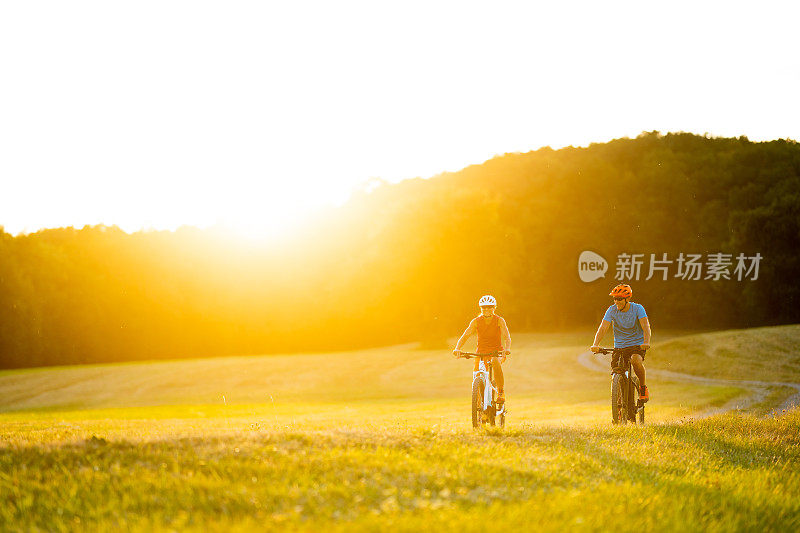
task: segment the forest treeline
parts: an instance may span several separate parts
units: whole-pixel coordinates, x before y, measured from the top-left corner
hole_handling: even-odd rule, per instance
[[[751,142],[746,139],[650,133],[586,147],[507,154],[456,172],[373,187],[356,193],[343,207],[329,210],[288,238],[261,248],[217,230],[185,227],[175,231],[144,231],[131,234],[107,226],[50,229],[15,237],[0,230],[0,365],[5,368],[80,363],[315,350],[333,350],[421,340],[424,346],[444,347],[444,338],[458,335],[477,312],[476,299],[487,292],[495,295],[512,331],[585,328],[588,343],[610,299],[606,296],[625,257],[643,260],[640,273],[623,272],[634,289],[634,300],[646,305],[656,337],[660,328],[723,328],[800,322],[800,145],[793,141]],[[608,260],[606,278],[586,283],[578,277],[578,257],[586,249]],[[692,256],[704,268],[694,280],[678,259]],[[662,263],[649,280],[651,254]],[[740,255],[747,260],[748,271],[736,269]]]

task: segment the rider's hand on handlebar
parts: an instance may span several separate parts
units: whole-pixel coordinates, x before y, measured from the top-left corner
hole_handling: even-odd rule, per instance
[[[461,357],[461,351],[459,350],[453,350],[453,353],[454,357],[458,358]]]
[[[599,346],[595,345],[594,345],[590,347],[590,350],[594,353],[595,353],[599,352],[600,348]]]

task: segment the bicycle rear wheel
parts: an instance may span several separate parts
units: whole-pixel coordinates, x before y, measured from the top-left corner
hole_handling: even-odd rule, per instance
[[[498,394],[493,381],[490,381],[492,388],[491,392],[492,400],[491,404],[487,410],[487,415],[490,426],[496,426],[496,421],[497,405],[496,401]]]
[[[472,387],[472,407],[471,405],[472,422],[473,428],[479,427],[483,422],[483,397],[485,385],[481,377],[477,377],[473,380]]]
[[[612,423],[617,424],[621,423],[625,424],[627,420],[627,415],[625,407],[624,394],[625,378],[620,374],[614,374],[612,379],[611,394],[611,401]]]
[[[629,383],[626,397],[626,402],[628,421],[635,424],[637,420],[638,389],[638,388],[634,379],[629,379],[628,382]]]
[[[627,396],[628,418],[631,423],[637,423],[637,417],[640,406],[638,399],[639,397],[639,380],[635,373],[631,372],[631,376],[629,380],[629,387]]]

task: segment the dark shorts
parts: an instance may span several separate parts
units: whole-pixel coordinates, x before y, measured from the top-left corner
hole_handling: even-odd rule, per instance
[[[645,351],[640,348],[641,347],[635,346],[623,348],[618,349],[616,347],[613,352],[618,352],[621,354],[628,354],[632,355],[635,354],[639,354],[644,362],[645,356]]]

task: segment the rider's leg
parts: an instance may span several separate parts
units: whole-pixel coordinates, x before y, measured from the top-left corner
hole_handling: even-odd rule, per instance
[[[631,357],[631,362],[633,367],[636,374],[639,379],[640,386],[645,386],[645,377],[646,373],[643,364],[643,360],[639,354],[633,354]]]
[[[638,354],[633,354],[631,358],[631,362],[635,372],[639,379],[640,390],[639,391],[639,400],[645,402],[649,401],[649,392],[645,384],[645,370],[643,364],[643,358]]]
[[[504,391],[504,378],[502,370],[501,364],[498,358],[493,358],[492,362],[495,381],[496,381],[498,391]]]

